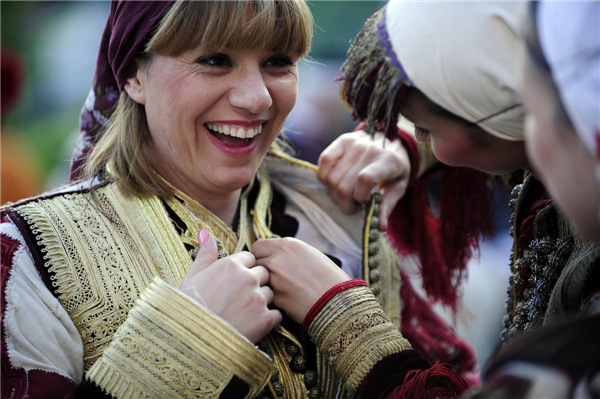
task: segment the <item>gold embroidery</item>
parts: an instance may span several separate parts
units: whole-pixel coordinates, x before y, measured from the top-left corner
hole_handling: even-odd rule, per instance
[[[383,234],[380,234],[378,230],[379,222],[378,216],[380,206],[376,196],[382,194],[376,193],[371,196],[370,202],[366,205],[367,211],[363,235],[363,278],[367,283],[386,314],[391,320],[396,327],[400,328],[401,322],[401,306],[399,293],[401,284],[400,274],[401,270],[400,262],[393,249]]]
[[[156,275],[170,282],[175,281],[171,269],[160,252],[158,243],[143,221],[143,217],[134,202],[118,194],[113,184],[97,189],[96,194],[102,210],[91,202],[87,194],[68,194],[37,202],[28,203],[17,208],[17,212],[29,223],[40,244],[44,247],[46,266],[51,274],[52,284],[57,290],[59,300],[72,319],[81,336],[84,347],[84,363],[86,370],[98,359],[111,340],[114,333],[123,322],[140,293]]]
[[[321,351],[327,354],[337,373],[345,383],[348,390],[353,393],[364,378],[376,363],[384,357],[397,352],[411,348],[410,343],[404,338],[385,314],[368,287],[355,287],[336,295],[317,315],[309,327],[308,333]]]
[[[236,251],[236,237],[230,229],[207,210],[182,193],[177,193],[177,199],[166,203],[181,219],[184,225],[180,236],[170,220],[164,203],[156,198],[143,199],[123,197],[113,184],[97,188],[96,195],[102,209],[90,202],[88,194],[68,194],[20,206],[17,210],[28,222],[44,249],[46,265],[52,274],[52,283],[57,289],[59,299],[77,326],[84,344],[84,362],[86,371],[100,358],[110,343],[117,328],[124,323],[135,301],[157,275],[171,286],[177,286],[193,262],[183,243],[197,245],[197,231],[206,225],[214,236],[220,239],[228,254]],[[389,244],[381,236],[383,252],[392,257],[382,258],[383,284],[382,303],[386,312],[394,321],[399,320],[399,264]],[[262,238],[270,236],[269,207],[272,196],[271,185],[268,178],[261,177],[259,196],[254,213],[247,212],[246,226],[238,232],[250,244],[255,240],[254,227]],[[339,378],[325,354],[318,350],[318,386],[324,398],[334,398],[338,389]],[[213,359],[214,363],[206,363],[201,372],[211,376],[199,384],[210,384],[224,376],[218,372],[221,359]],[[132,334],[150,328],[148,323],[157,323],[152,317],[144,318],[137,313],[131,318],[137,330],[124,328]],[[286,387],[302,386],[301,374],[290,372],[290,379],[298,382],[285,382]],[[155,353],[157,359],[164,354],[137,345],[139,355]],[[288,373],[290,365],[281,354],[280,364]],[[272,343],[273,353],[277,353],[278,344]],[[337,358],[344,359],[344,352]]]
[[[303,379],[303,374],[293,372],[289,365],[293,358],[285,351],[285,341],[282,335],[272,331],[264,339],[269,347],[275,368],[279,370],[279,379],[282,381],[284,389],[284,395],[278,395],[273,388],[273,384],[269,384],[269,387],[276,398],[282,396],[288,399],[303,399],[306,388]],[[302,347],[298,346],[300,351],[302,352]]]
[[[249,398],[256,396],[270,376],[273,366],[269,359],[232,328],[189,298],[163,281],[157,278],[142,294],[123,325],[118,329],[111,344],[102,357],[88,372],[87,377],[114,397],[140,398],[144,397],[161,398],[217,398],[234,375],[250,385]]]

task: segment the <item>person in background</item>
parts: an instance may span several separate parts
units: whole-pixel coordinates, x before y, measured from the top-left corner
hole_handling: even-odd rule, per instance
[[[559,3],[537,2],[531,4],[531,23],[520,67],[524,104],[527,110],[526,123],[527,148],[533,167],[561,208],[574,224],[577,231],[590,240],[600,243],[600,223],[598,218],[600,205],[598,170],[599,165],[600,107],[600,2]],[[565,300],[581,303],[579,311],[567,315],[567,320],[556,323],[546,323],[544,327],[518,337],[497,353],[486,368],[484,388],[472,397],[480,399],[511,397],[516,399],[537,398],[561,399],[572,398],[600,398],[600,271],[600,264],[596,258],[591,263],[584,257],[579,257],[580,266],[576,264],[561,277],[567,281],[559,293]],[[569,280],[580,280],[588,288],[582,292]]]
[[[503,346],[520,334],[580,312],[598,286],[594,267],[600,255],[600,246],[581,237],[532,170],[530,157],[526,154],[523,97],[517,73],[519,55],[524,48],[527,8],[524,3],[433,4],[393,2],[373,15],[353,43],[342,71],[342,96],[366,131],[343,136],[321,155],[319,176],[346,212],[355,211],[354,202],[365,202],[365,192],[378,183],[384,190],[383,220],[389,215],[387,234],[400,252],[417,254],[421,260],[425,289],[431,299],[446,298],[446,303],[454,304],[456,297],[439,295],[446,288],[457,287],[446,281],[455,281],[477,241],[478,233],[488,231],[485,182],[495,175],[512,190],[510,206],[514,213],[510,221],[514,244],[509,266],[511,270],[502,339]],[[439,217],[432,216],[427,206],[427,180],[434,172],[441,173]],[[410,173],[387,160],[393,151],[411,161]],[[398,128],[399,114],[412,121],[417,141]],[[382,149],[381,141],[399,139],[404,146]],[[411,335],[409,327],[402,330],[406,337]],[[431,225],[418,226],[432,218]],[[524,176],[524,181],[518,184],[519,176]],[[436,291],[436,283],[444,286]],[[391,194],[384,193],[391,186]]]

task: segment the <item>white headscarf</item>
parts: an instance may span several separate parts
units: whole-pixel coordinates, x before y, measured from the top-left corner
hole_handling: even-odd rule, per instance
[[[563,105],[581,139],[596,157],[600,157],[600,2],[591,2],[539,3],[537,10],[537,27],[540,44],[545,57],[549,65]]]
[[[518,83],[517,64],[517,55],[524,44],[523,35],[527,12],[526,3],[486,2],[477,3],[403,2],[391,0],[387,5],[385,24],[392,48],[411,82],[431,100],[447,110],[471,122],[476,123],[486,131],[503,140],[524,140],[524,111]]]

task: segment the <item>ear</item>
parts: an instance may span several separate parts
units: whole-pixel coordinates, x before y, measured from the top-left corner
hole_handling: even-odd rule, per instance
[[[142,105],[145,105],[145,101],[144,82],[143,78],[140,80],[140,72],[139,68],[135,75],[135,76],[128,78],[124,86],[125,91],[128,93],[129,97],[133,99],[136,102]]]

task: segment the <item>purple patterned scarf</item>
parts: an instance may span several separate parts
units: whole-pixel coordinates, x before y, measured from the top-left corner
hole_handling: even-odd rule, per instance
[[[107,126],[112,109],[116,103],[127,79],[133,71],[135,59],[143,50],[148,34],[156,25],[174,1],[120,1],[112,1],[110,12],[101,41],[93,84],[80,116],[80,133],[76,147],[73,154],[70,172],[70,181],[80,179],[85,156],[90,152],[97,140],[99,132]]]

